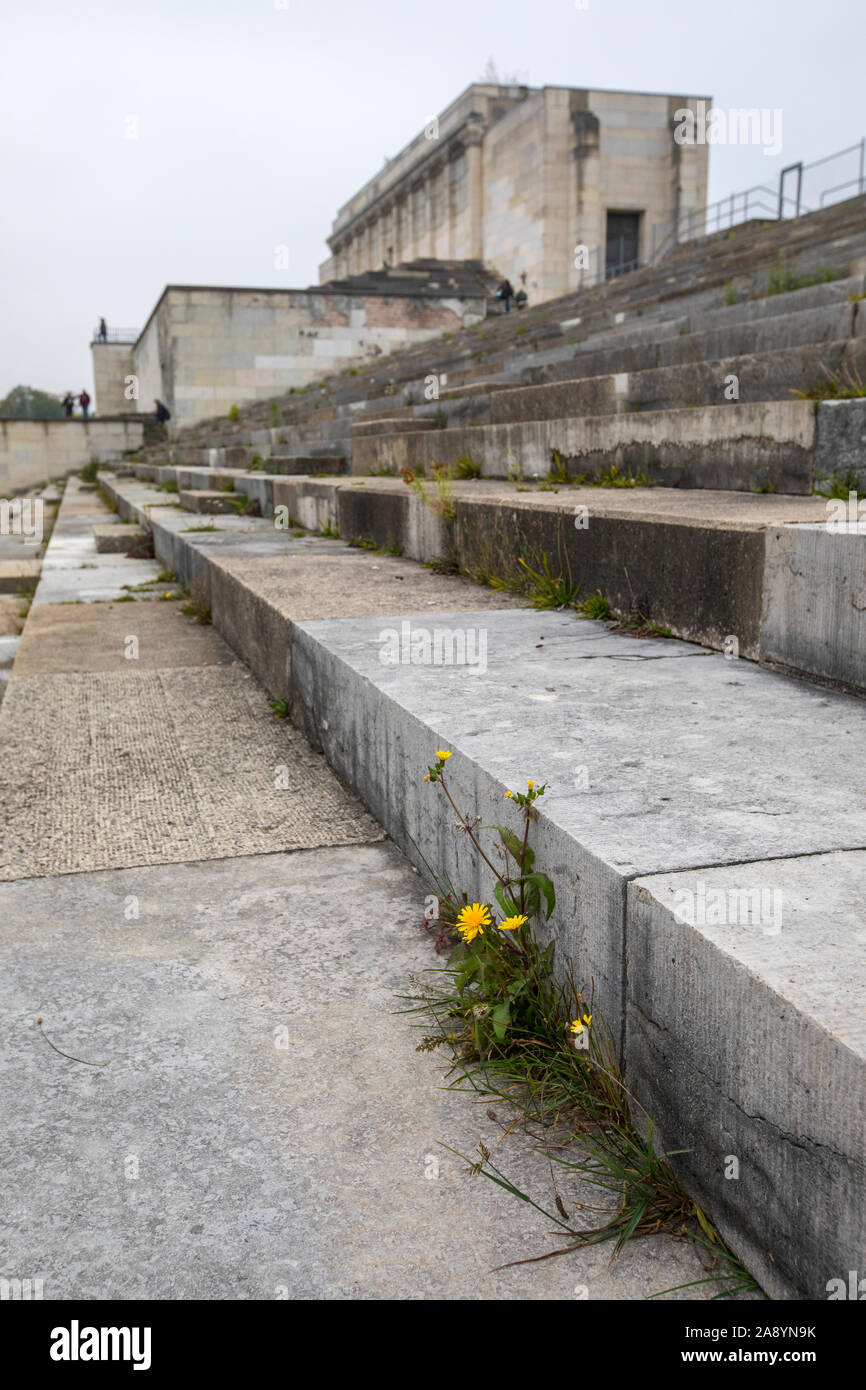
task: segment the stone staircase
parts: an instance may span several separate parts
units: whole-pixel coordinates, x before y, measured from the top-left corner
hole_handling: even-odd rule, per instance
[[[484,901],[491,887],[470,865],[451,824],[418,789],[418,774],[439,746],[451,749],[457,794],[495,822],[505,790],[532,776],[551,780],[538,827],[538,854],[560,887],[552,928],[561,958],[594,988],[596,1004],[616,1034],[631,1089],[654,1117],[686,1183],[772,1297],[812,1298],[861,1259],[865,1218],[866,1034],[863,1017],[866,822],[859,793],[858,753],[865,750],[866,540],[845,502],[814,494],[818,479],[866,476],[866,401],[853,394],[866,375],[866,197],[779,226],[758,224],[682,246],[664,262],[596,289],[403,352],[363,374],[328,377],[321,388],[242,410],[239,422],[206,421],[103,482],[122,516],[150,527],[158,560],[206,595],[216,628],[422,872],[431,863]],[[477,579],[434,624],[452,640],[483,637],[484,663],[385,661],[383,633],[429,634],[423,577],[445,570]],[[570,608],[535,612],[525,570],[569,582],[573,602],[615,621],[586,621]],[[194,515],[232,489],[232,511],[203,532]],[[832,380],[850,387],[851,399],[832,399]],[[261,517],[238,514],[244,497]],[[740,1179],[724,1176],[733,1155]]]

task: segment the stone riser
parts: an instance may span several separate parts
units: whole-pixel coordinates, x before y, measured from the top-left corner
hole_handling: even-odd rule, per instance
[[[454,488],[455,520],[444,519],[405,486],[366,479],[363,484],[228,473],[219,476],[258,502],[262,516],[271,518],[277,505],[308,531],[336,530],[344,540],[368,538],[418,561],[450,554],[462,568],[516,576],[515,551],[526,552],[538,568],[545,556],[554,574],[567,569],[584,598],[600,590],[616,610],[628,613],[637,600],[653,623],[670,629],[677,637],[720,650],[735,636],[741,656],[856,690],[866,690],[866,532],[846,534],[823,523],[760,525],[748,520],[719,522],[638,514],[648,500],[655,505],[656,494],[636,499],[632,514],[605,513],[604,489],[578,494],[588,509],[586,530],[575,526],[575,505],[564,490],[546,506],[519,494],[484,496],[468,484]],[[213,478],[206,470],[176,470],[182,488],[207,488]]]
[[[788,494],[811,494],[814,475],[823,471],[816,455],[815,406],[810,402],[771,402],[632,414],[575,417],[354,440],[352,470],[357,475],[387,468],[394,475],[407,468],[417,472],[427,472],[435,462],[454,466],[462,456],[471,456],[485,477],[546,478],[554,467],[557,454],[569,476],[595,476],[614,466],[621,472],[644,473],[652,482],[665,486],[735,491],[771,490]]]
[[[453,815],[420,776],[438,746],[455,751],[448,773],[455,798],[491,823],[503,819],[503,791],[531,775],[552,779],[533,834],[539,861],[558,884],[552,928],[561,963],[570,962],[614,1033],[632,1092],[658,1121],[657,1144],[688,1151],[672,1163],[773,1298],[824,1298],[827,1280],[857,1266],[864,1223],[863,1121],[866,1110],[866,1038],[847,1022],[859,994],[844,924],[866,887],[866,824],[857,792],[866,738],[864,705],[681,644],[631,642],[564,614],[490,611],[416,617],[411,624],[483,625],[489,641],[485,672],[381,664],[382,619],[295,623],[256,593],[254,566],[243,577],[221,563],[217,539],[181,535],[182,519],[165,514],[152,520],[157,553],[185,579],[200,575],[208,588],[214,623],[267,685],[293,701],[293,714],[406,853],[421,869],[427,861],[483,902],[491,889],[453,826]],[[781,893],[781,932],[758,925],[692,925],[675,916],[676,894],[700,892],[702,883],[729,896],[758,885]],[[138,515],[134,487],[113,486],[123,512]],[[839,729],[845,730],[846,757],[827,778]],[[574,791],[576,763],[589,766],[590,786]],[[802,739],[811,755],[801,764],[785,753]],[[254,555],[267,529],[259,522],[248,537]],[[225,538],[230,556],[241,554],[241,533]],[[737,1182],[725,1177],[731,1155],[741,1164]]]

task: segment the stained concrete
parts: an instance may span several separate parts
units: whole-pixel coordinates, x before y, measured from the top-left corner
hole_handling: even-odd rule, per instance
[[[509,1270],[497,1267],[557,1248],[550,1221],[482,1178],[470,1178],[450,1145],[473,1162],[483,1139],[504,1171],[545,1206],[554,1200],[549,1164],[465,1097],[442,1089],[444,1058],[415,1053],[419,1037],[399,1000],[414,973],[440,964],[421,928],[425,890],[393,846],[374,845],[81,875],[0,886],[0,1004],[5,1021],[1,1064],[3,1273],[44,1279],[44,1299],[401,1300],[638,1299],[710,1275],[694,1247],[659,1236],[631,1243],[612,1266],[610,1245]],[[574,1202],[599,1203],[598,1190],[578,1186],[563,1170],[556,1187],[578,1225],[590,1225],[598,1216],[574,1211]],[[708,1297],[715,1284],[671,1294],[679,1299]],[[58,1057],[46,1040],[77,1059]]]
[[[130,660],[124,672],[12,675],[1,712],[5,755],[0,772],[3,793],[4,847],[0,873],[1,880],[106,867],[168,862],[369,841],[381,833],[296,730],[272,717],[264,690],[238,664],[134,671]]]
[[[2,723],[12,807],[11,861],[0,889],[0,1006],[9,1024],[0,1053],[0,1090],[8,1140],[0,1139],[4,1274],[42,1279],[45,1299],[639,1299],[685,1284],[670,1298],[707,1298],[717,1286],[693,1284],[710,1274],[695,1247],[660,1236],[635,1242],[612,1267],[609,1246],[507,1270],[498,1266],[555,1248],[546,1220],[465,1169],[483,1139],[512,1178],[545,1205],[553,1200],[549,1163],[466,1098],[442,1089],[443,1060],[413,1051],[419,1035],[398,1011],[413,974],[439,964],[422,929],[425,886],[292,728],[269,719],[260,690],[214,632],[178,615],[174,601],[35,606]],[[561,1176],[556,1186],[578,1229],[598,1218],[581,1209],[599,1194]],[[340,824],[348,825],[353,846],[281,853],[299,827],[308,844]],[[347,582],[327,594],[331,605],[375,589],[358,583],[358,553],[345,552]],[[139,863],[145,851],[155,866],[70,873],[96,863]],[[132,672],[123,650],[132,628],[139,640],[139,663]],[[276,792],[266,779],[282,759],[290,785]],[[437,597],[463,587],[427,576]],[[269,854],[250,855],[247,849],[270,831]],[[264,542],[253,535],[220,538],[231,545]],[[301,542],[315,561],[327,543]]]
[[[664,1147],[689,1150],[679,1161],[686,1184],[735,1237],[739,1249],[764,1267],[772,1262],[808,1298],[824,1298],[827,1282],[856,1259],[866,1227],[866,926],[863,913],[866,854],[862,851],[777,860],[638,880],[629,886],[627,1077],[655,1118]],[[688,1108],[671,1105],[670,1076],[689,1097]],[[795,1221],[797,1237],[781,1247],[773,1235]]]
[[[21,667],[15,666],[2,707],[2,732],[7,753],[1,765],[3,841],[0,880],[105,868],[374,841],[382,832],[298,733],[271,714],[266,693],[212,630],[200,628],[174,601],[157,600],[155,587],[135,603],[110,603],[141,577],[154,578],[160,565],[113,556],[111,566],[95,555],[93,528],[107,513],[97,498],[81,492],[74,481],[69,485],[45,559],[45,569],[24,636]],[[84,572],[97,602],[86,605],[50,603],[60,579],[67,595]]]

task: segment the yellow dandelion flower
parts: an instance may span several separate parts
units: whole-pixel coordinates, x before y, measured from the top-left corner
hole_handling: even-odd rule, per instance
[[[505,799],[511,799],[513,796],[513,792],[508,790],[505,794]]]
[[[457,918],[457,927],[466,944],[471,943],[478,934],[483,934],[485,927],[491,925],[490,913],[486,906],[476,903],[462,909]]]
[[[441,761],[446,761],[452,756],[452,752],[441,750],[437,750],[437,756]]]
[[[577,1035],[581,1034],[585,1031],[583,1022],[578,1017],[570,1026],[570,1030],[573,1034]]]
[[[525,915],[515,915],[504,920],[499,924],[501,930],[514,930],[523,926],[528,920]]]
[[[534,780],[529,780],[527,784],[530,792],[534,790],[535,784]]]

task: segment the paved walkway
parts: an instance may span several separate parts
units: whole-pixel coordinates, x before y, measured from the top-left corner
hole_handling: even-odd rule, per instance
[[[442,1059],[415,1052],[416,1036],[397,999],[413,974],[439,964],[421,927],[425,887],[381,830],[291,727],[272,718],[265,693],[214,632],[177,613],[178,602],[123,590],[157,575],[156,563],[111,558],[101,567],[88,549],[84,526],[104,517],[95,499],[69,487],[48,560],[51,602],[34,605],[0,721],[10,811],[0,897],[0,1005],[6,1024],[0,1058],[2,1276],[44,1279],[44,1298],[638,1299],[704,1275],[694,1247],[660,1236],[634,1243],[612,1267],[609,1246],[505,1271],[495,1267],[553,1248],[545,1219],[482,1178],[471,1179],[446,1144],[472,1157],[483,1139],[511,1177],[549,1204],[549,1165],[514,1136],[506,1141],[484,1105],[442,1089]],[[559,1183],[566,1202],[594,1201],[593,1193]],[[81,593],[85,574],[88,603],[63,603],[61,593]],[[138,638],[138,663],[123,655],[129,636]]]

